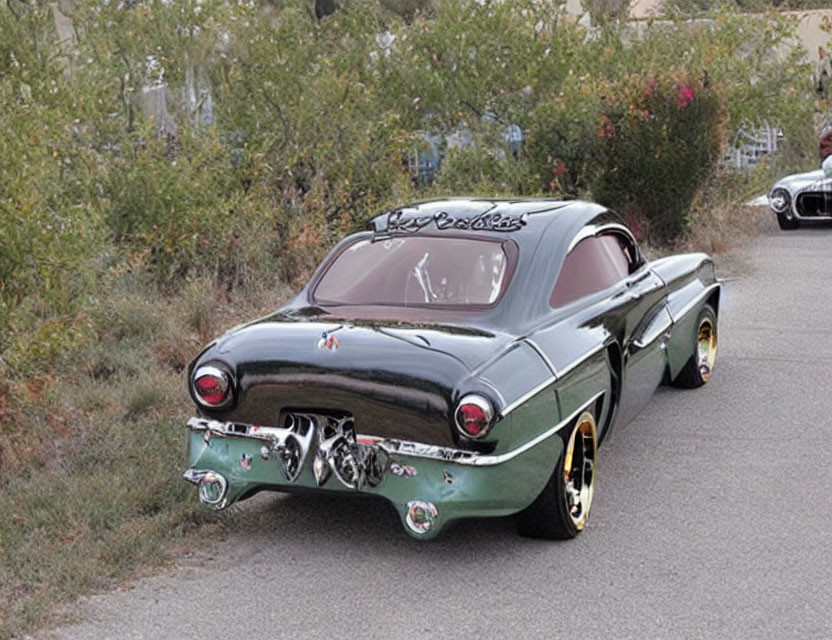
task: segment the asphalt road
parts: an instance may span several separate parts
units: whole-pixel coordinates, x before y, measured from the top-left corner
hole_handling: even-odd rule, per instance
[[[696,391],[661,389],[641,416],[613,436],[601,450],[598,489],[587,529],[576,540],[557,544],[518,538],[509,519],[468,521],[455,526],[434,543],[421,543],[406,537],[394,512],[382,502],[264,494],[240,507],[244,515],[223,542],[175,570],[140,582],[133,589],[91,598],[81,608],[87,622],[48,633],[49,637],[72,639],[184,638],[575,638],[832,638],[832,393],[832,321],[832,228],[816,228],[787,233],[771,230],[737,254],[743,275],[726,283],[720,321],[720,345],[712,382]]]

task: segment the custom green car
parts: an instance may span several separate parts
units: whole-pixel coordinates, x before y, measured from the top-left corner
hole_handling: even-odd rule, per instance
[[[586,525],[595,487],[598,449],[614,428],[632,420],[662,382],[691,389],[709,381],[716,357],[720,292],[712,261],[705,254],[685,254],[646,262],[634,238],[616,214],[599,205],[580,201],[442,200],[407,206],[375,216],[367,230],[348,236],[333,249],[306,286],[291,302],[271,315],[236,328],[205,348],[189,367],[187,382],[198,413],[189,420],[189,465],[184,478],[197,485],[200,501],[218,510],[263,490],[313,490],[384,496],[396,509],[407,532],[418,539],[432,538],[456,518],[515,515],[521,535],[552,539],[574,538]]]

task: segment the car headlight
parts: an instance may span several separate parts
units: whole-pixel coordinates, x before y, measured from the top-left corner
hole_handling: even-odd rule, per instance
[[[776,188],[771,193],[769,197],[769,204],[772,210],[776,213],[782,213],[788,210],[791,204],[791,194],[784,188]]]

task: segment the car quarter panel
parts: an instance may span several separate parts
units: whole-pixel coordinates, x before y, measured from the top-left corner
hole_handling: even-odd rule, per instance
[[[590,398],[599,393],[603,393],[602,407],[594,414],[600,430],[606,424],[611,406],[612,392],[612,382],[607,349],[615,340],[608,327],[596,319],[591,322],[582,323],[582,316],[570,315],[559,322],[535,332],[530,339],[549,359],[557,375],[556,389],[561,417],[567,416],[582,406]]]
[[[588,357],[558,380],[556,387],[559,405],[563,416],[567,416],[584,407],[589,399],[597,397],[596,405],[589,407],[595,419],[599,438],[603,437],[603,431],[608,425],[608,419],[613,408],[611,402],[613,395],[611,372],[607,348],[596,349],[589,357]]]
[[[492,432],[498,443],[495,453],[501,453],[520,445],[556,423],[560,417],[553,386],[555,379],[553,372],[538,352],[526,342],[516,342],[508,349],[473,373],[469,385],[478,382],[493,390],[497,398],[500,418]]]
[[[532,346],[523,342],[516,342],[505,352],[495,359],[486,363],[477,371],[473,373],[472,378],[479,378],[497,391],[502,405],[501,414],[507,414],[531,395],[546,385],[550,385],[554,380],[553,372],[539,354]]]

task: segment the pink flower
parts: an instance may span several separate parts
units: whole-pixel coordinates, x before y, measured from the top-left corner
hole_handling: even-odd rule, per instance
[[[680,110],[686,108],[690,104],[693,99],[694,95],[694,90],[690,87],[684,86],[680,88],[680,89],[677,95],[677,108]]]
[[[647,98],[653,95],[655,88],[656,84],[656,80],[653,78],[651,78],[648,83],[644,91],[644,98]]]
[[[599,132],[599,136],[602,138],[611,138],[615,137],[615,127],[611,120],[606,116],[602,116],[601,121]]]

